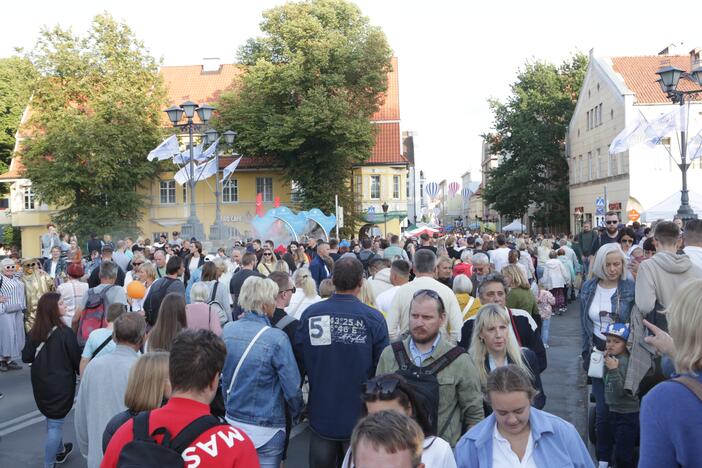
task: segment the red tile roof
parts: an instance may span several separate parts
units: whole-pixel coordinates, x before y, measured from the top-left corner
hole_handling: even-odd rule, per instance
[[[372,121],[377,121],[400,120],[399,101],[398,67],[397,58],[393,57],[391,61],[391,70],[388,74],[388,88],[384,95],[383,103],[379,109],[371,118]]]
[[[621,75],[627,87],[635,93],[637,104],[671,104],[670,99],[665,95],[656,81],[659,77],[656,73],[658,69],[669,65],[690,72],[690,56],[686,55],[680,56],[656,55],[651,56],[611,57],[613,70]],[[681,79],[678,86],[679,90],[687,90],[694,89],[695,85],[687,79]]]
[[[377,133],[376,136],[376,143],[373,149],[371,157],[365,161],[363,165],[381,164],[408,164],[408,159],[401,153],[400,127],[400,123],[379,123],[375,125]]]
[[[12,158],[8,172],[4,173],[0,175],[0,180],[10,180],[22,178],[24,177],[24,172],[26,168],[22,162],[20,157],[17,155]]]

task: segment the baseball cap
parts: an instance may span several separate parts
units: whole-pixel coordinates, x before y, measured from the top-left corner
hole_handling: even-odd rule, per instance
[[[206,262],[210,262],[214,260],[215,260],[216,256],[212,254],[209,254],[205,256],[204,261]]]
[[[341,241],[340,240],[339,247],[349,247],[351,246],[349,241],[345,239]]]
[[[624,323],[615,323],[608,325],[608,326],[605,332],[603,332],[603,335],[615,336],[624,340],[628,340],[629,334],[629,326]]]

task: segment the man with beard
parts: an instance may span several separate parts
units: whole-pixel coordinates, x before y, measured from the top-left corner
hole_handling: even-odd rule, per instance
[[[606,213],[605,218],[605,232],[599,235],[595,240],[592,246],[589,263],[593,263],[595,255],[600,246],[610,243],[617,243],[619,234],[619,225],[620,221],[618,215],[614,212],[611,211]]]
[[[449,364],[435,375],[440,385],[437,427],[439,430],[437,435],[447,441],[453,448],[464,430],[480,422],[484,417],[480,384],[477,370],[467,353],[462,352]],[[442,334],[441,329],[447,317],[443,301],[435,291],[428,289],[415,291],[410,307],[410,336],[402,342],[405,353],[413,365],[419,367],[426,367],[440,359],[454,348]],[[380,375],[397,371],[400,367],[391,344],[383,350],[376,373]]]
[[[489,258],[487,254],[480,252],[474,254],[472,257],[471,262],[473,266],[473,274],[471,278],[473,285],[471,296],[477,297],[478,288],[482,282],[491,272],[491,267]]]

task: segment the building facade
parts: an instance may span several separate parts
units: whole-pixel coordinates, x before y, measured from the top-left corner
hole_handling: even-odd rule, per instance
[[[679,137],[665,138],[656,145],[639,144],[622,153],[609,155],[609,147],[613,140],[623,129],[641,119],[648,122],[679,107],[670,102],[658,85],[656,71],[663,66],[670,65],[689,71],[699,57],[694,51],[689,55],[668,55],[666,50],[660,55],[629,57],[598,57],[591,51],[589,64],[575,110],[569,125],[566,149],[570,172],[570,192],[571,232],[579,232],[586,221],[602,226],[605,211],[615,211],[625,223],[641,214],[641,220],[651,222],[646,217],[649,210],[679,192],[681,187],[681,173],[676,163],[680,158]],[[688,169],[688,184],[691,191],[702,191],[702,162],[698,158]],[[702,104],[692,102],[689,115],[698,116],[702,111]],[[605,206],[598,211],[596,204],[597,198],[604,198]]]

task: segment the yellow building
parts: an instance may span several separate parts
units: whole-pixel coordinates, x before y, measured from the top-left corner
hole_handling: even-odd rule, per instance
[[[388,74],[389,84],[385,102],[372,119],[378,127],[376,146],[370,159],[353,169],[352,182],[359,209],[366,213],[371,206],[376,209],[376,216],[366,216],[366,220],[382,227],[383,216],[382,203],[388,203],[388,231],[398,233],[407,212],[407,177],[409,165],[406,158],[401,154],[397,60],[393,58],[393,71]],[[295,207],[290,183],[272,158],[243,157],[236,170],[222,188],[221,207],[223,223],[231,228],[233,237],[242,239],[253,236],[251,221],[256,214],[256,194],[262,194],[264,212],[273,207],[277,198],[282,206]],[[0,214],[0,223],[10,224],[21,229],[23,256],[40,255],[40,238],[57,209],[36,202],[31,186],[31,181],[23,177],[24,168],[20,156],[22,137],[18,131],[14,156],[9,171],[0,176],[0,183],[10,183],[9,208]],[[236,65],[224,64],[213,67],[203,65],[162,67],[160,71],[166,85],[170,105],[177,105],[185,101],[215,104],[222,92],[230,88],[243,69]],[[188,187],[176,183],[173,172],[163,172],[143,189],[146,197],[140,229],[144,236],[157,239],[159,234],[180,231],[189,214]],[[197,183],[196,188],[196,211],[207,235],[215,219],[214,177]],[[220,171],[234,160],[232,156],[221,155],[219,167]],[[164,112],[164,126],[171,126]],[[24,113],[22,124],[26,121],[28,112]]]

